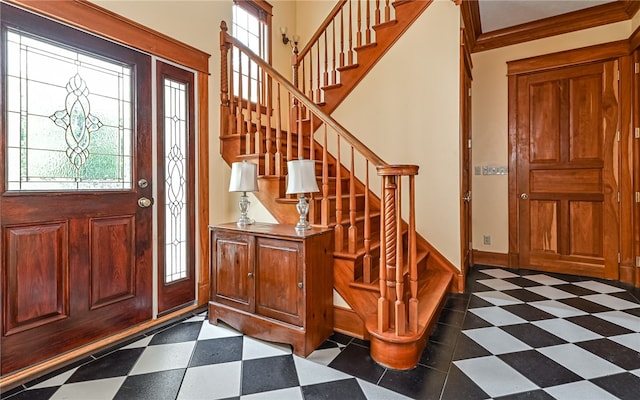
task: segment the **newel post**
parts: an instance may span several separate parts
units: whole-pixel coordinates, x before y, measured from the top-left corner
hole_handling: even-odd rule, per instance
[[[382,218],[380,235],[381,239],[380,272],[380,297],[378,301],[378,329],[382,332],[393,327],[396,334],[400,336],[406,334],[407,328],[411,331],[417,330],[417,280],[417,266],[415,220],[415,196],[414,177],[418,172],[418,166],[412,165],[397,165],[393,166],[377,166],[378,175],[382,176],[383,193],[381,197]],[[408,236],[406,252],[409,266],[409,279],[411,292],[408,310],[404,293],[404,282],[403,253],[406,249],[403,245],[401,190],[401,180],[403,176],[409,176],[409,201],[410,202]]]

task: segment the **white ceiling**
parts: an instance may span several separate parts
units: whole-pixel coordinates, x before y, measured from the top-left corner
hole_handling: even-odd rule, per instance
[[[482,31],[484,33],[541,19],[566,13],[610,2],[617,0],[566,0],[562,1],[556,0],[478,0]]]

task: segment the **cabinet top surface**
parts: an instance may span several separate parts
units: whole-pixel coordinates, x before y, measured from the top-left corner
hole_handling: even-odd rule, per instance
[[[313,228],[303,231],[297,231],[293,225],[276,224],[255,222],[257,223],[249,225],[239,226],[235,223],[228,223],[210,226],[210,229],[219,230],[227,230],[231,231],[279,236],[283,236],[293,238],[299,238],[301,239],[324,233],[331,230],[324,228]]]

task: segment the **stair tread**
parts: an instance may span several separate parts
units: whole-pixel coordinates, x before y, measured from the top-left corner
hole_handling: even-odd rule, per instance
[[[366,251],[364,247],[357,248],[355,254],[347,251],[334,251],[334,257],[346,259],[350,260],[354,260],[365,255]],[[429,251],[426,249],[418,249],[416,253],[416,260],[418,264],[425,258],[429,255]],[[380,241],[376,239],[371,241],[371,249],[376,249],[380,246]],[[405,258],[404,263],[408,262]]]
[[[361,45],[354,48],[354,50],[358,52],[359,51],[370,49],[374,48],[378,46],[377,42],[372,42],[370,43]]]
[[[342,72],[353,69],[357,69],[359,66],[359,64],[357,63],[352,63],[354,64],[345,65],[337,68],[335,69],[339,72]]]
[[[327,85],[322,87],[321,89],[326,91],[329,90],[338,89],[342,87],[342,85],[341,83],[337,83],[335,84]]]
[[[298,202],[298,198],[284,198],[280,197],[275,200],[276,202],[281,203],[296,203]],[[343,194],[341,199],[347,199],[349,198],[349,194]],[[363,193],[358,193],[354,196],[358,197],[362,197],[366,195]],[[335,199],[336,198],[335,194],[333,194],[328,196],[330,200],[331,199]],[[322,196],[317,196],[319,197],[313,198],[318,200],[322,199]],[[348,213],[348,210],[343,210],[344,213]]]
[[[377,31],[390,27],[394,26],[398,24],[398,21],[394,19],[372,26],[372,28],[376,31]]]

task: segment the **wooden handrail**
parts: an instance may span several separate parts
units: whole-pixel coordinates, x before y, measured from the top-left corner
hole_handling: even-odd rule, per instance
[[[245,54],[252,55],[251,60],[256,63],[259,67],[269,72],[272,78],[276,81],[287,91],[293,94],[295,98],[314,114],[323,116],[323,120],[328,126],[334,130],[353,147],[365,157],[370,160],[374,166],[388,166],[388,164],[330,116],[326,115],[315,103],[311,101],[276,70],[239,41],[227,33],[227,26],[224,20],[221,24],[221,29],[225,35],[221,35],[225,42],[239,49]]]

